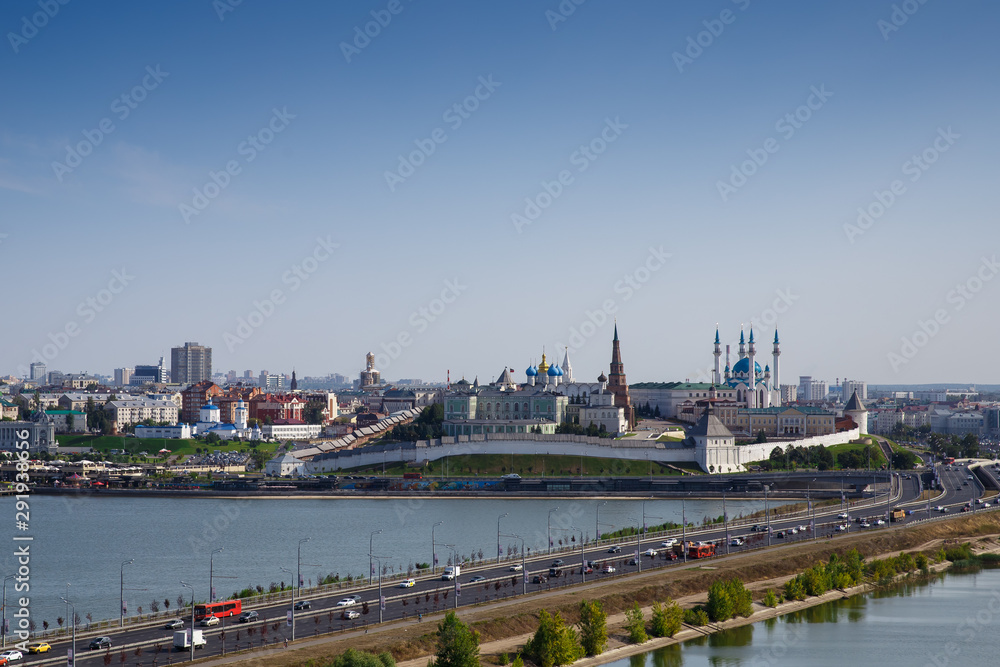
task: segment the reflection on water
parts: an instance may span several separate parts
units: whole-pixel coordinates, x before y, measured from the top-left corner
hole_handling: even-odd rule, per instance
[[[694,639],[610,663],[615,667],[701,667],[780,666],[839,667],[843,665],[983,665],[996,663],[996,638],[1000,629],[1000,571],[985,570],[976,574],[952,574],[912,579],[894,588],[834,601],[749,625]]]

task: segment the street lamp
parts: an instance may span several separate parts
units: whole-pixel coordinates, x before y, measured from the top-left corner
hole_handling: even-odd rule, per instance
[[[379,617],[379,623],[381,624],[383,620],[384,601],[382,593],[382,560],[390,557],[373,556],[374,559],[378,561],[379,565],[378,580],[378,595]]]
[[[726,489],[724,486],[723,491],[723,513],[724,525],[726,549],[726,554],[729,555],[730,553],[730,543],[728,525],[728,519],[726,509]]]
[[[182,581],[180,581],[181,585],[191,590],[191,617],[190,640],[190,660],[194,661],[195,637],[194,633],[195,629],[195,607],[194,588],[193,586]]]
[[[525,539],[515,534],[507,536],[521,541],[521,563],[522,585],[522,595],[526,594],[526,584],[527,572],[525,568],[525,551],[524,540]]]
[[[210,554],[210,592],[209,601],[210,603],[214,602],[215,592],[213,580],[214,578],[214,554],[221,552],[225,549],[223,548],[219,548],[214,550]]]
[[[504,513],[498,517],[497,530],[497,563],[500,563],[502,553],[500,541],[500,522],[502,518],[509,516],[509,513]]]
[[[124,620],[124,615],[125,609],[123,595],[123,574],[125,565],[130,565],[134,562],[134,558],[121,564],[120,577],[120,628],[123,628]]]
[[[586,583],[586,560],[585,556],[584,535],[584,531],[581,529],[576,527],[572,527],[569,529],[577,531],[580,533],[581,559],[581,569],[582,583]]]
[[[383,533],[383,529],[379,529],[371,532],[370,537],[370,547],[369,551],[370,561],[370,567],[369,586],[373,582],[374,568],[373,563],[372,552],[373,539],[374,535]]]
[[[0,640],[2,640],[2,647],[5,647],[6,636],[7,632],[6,613],[6,586],[8,580],[16,578],[16,574],[6,576],[3,580],[2,616],[2,629],[0,629]]]
[[[61,598],[64,603],[71,608],[74,620],[72,632],[72,645],[70,659],[68,663],[68,667],[75,667],[76,663],[75,661],[76,655],[76,643],[75,604],[69,602],[67,598]],[[193,659],[193,653],[192,655],[192,661]]]
[[[686,499],[682,498],[682,553],[685,564],[687,561],[688,547],[686,539]]]
[[[292,590],[292,599],[291,622],[291,638],[293,642],[295,639],[295,588],[293,585]],[[283,567],[279,567],[280,570],[293,576],[295,573],[288,569]]]
[[[595,532],[595,544],[598,544],[600,539],[600,508],[608,503],[604,501],[597,505],[596,513]]]
[[[451,544],[444,545],[451,550],[453,555],[452,557],[453,571],[455,573],[454,580],[454,608],[458,609],[458,597],[460,593],[460,586],[458,572],[459,572],[458,554],[455,545]]]
[[[436,556],[434,535],[434,531],[437,526],[442,525],[445,521],[439,521],[432,525],[432,558],[431,563],[432,567],[431,570],[433,575],[435,572],[437,559]]]
[[[307,538],[299,539],[297,550],[297,575],[296,585],[300,589],[302,580],[301,575],[301,545],[306,542],[310,541],[311,538]]]
[[[548,553],[551,554],[552,545],[551,534],[551,516],[552,512],[558,511],[558,505],[557,507],[550,509],[548,513],[547,526]]]

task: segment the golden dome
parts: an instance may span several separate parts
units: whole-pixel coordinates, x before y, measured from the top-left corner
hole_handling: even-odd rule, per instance
[[[546,356],[543,352],[541,363],[537,366],[539,375],[542,375],[546,373],[549,367],[549,366],[546,362]]]

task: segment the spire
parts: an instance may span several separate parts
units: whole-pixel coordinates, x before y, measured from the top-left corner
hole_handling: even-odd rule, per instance
[[[745,345],[744,332],[742,325],[741,326],[740,345]]]
[[[617,322],[615,318],[614,335],[613,341],[618,341],[619,339],[617,329]]]
[[[777,345],[779,344],[779,340],[778,333],[777,329],[775,329],[775,333],[773,342],[776,346]]]
[[[720,338],[718,324],[717,326],[714,344],[719,345],[720,343]]]
[[[752,325],[750,329],[749,343],[752,344],[754,343],[754,335],[752,327]]]

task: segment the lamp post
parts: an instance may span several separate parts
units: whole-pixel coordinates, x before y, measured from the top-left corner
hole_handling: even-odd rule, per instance
[[[682,553],[685,564],[687,561],[688,548],[686,538],[686,516],[685,499],[682,497]]]
[[[388,557],[373,556],[374,559],[378,561],[379,566],[378,571],[378,596],[379,618],[379,623],[383,623],[383,616],[384,604],[382,592],[382,560]]]
[[[432,575],[435,573],[437,557],[436,556],[434,536],[434,531],[437,526],[442,525],[445,521],[439,521],[432,525],[432,558],[431,563],[432,567],[431,570]]]
[[[460,592],[460,587],[458,571],[458,554],[455,545],[451,544],[446,544],[445,546],[451,550],[453,555],[452,557],[453,571],[455,573],[454,580],[454,589],[453,593],[454,603],[454,608],[458,609],[458,596]]]
[[[558,506],[549,510],[548,514],[547,523],[547,533],[548,549],[548,553],[551,554],[552,545],[551,534],[551,514],[559,509]]]
[[[526,594],[527,572],[525,568],[525,554],[524,539],[516,534],[514,534],[507,536],[521,541],[521,561],[522,595]]]
[[[295,639],[295,588],[293,585],[292,590],[292,598],[291,621],[291,638],[293,642]],[[280,566],[280,570],[293,576],[295,573],[288,569]]]
[[[195,625],[195,608],[194,587],[191,585],[181,581],[181,586],[191,589],[191,617],[190,640],[190,660],[194,661],[195,639],[194,633]]]
[[[726,509],[726,488],[723,488],[723,513],[724,525],[726,548],[726,554],[729,555],[730,553],[730,542],[728,526],[728,519]]]
[[[120,578],[120,628],[123,628],[124,622],[124,614],[123,583],[123,578],[124,568],[126,565],[130,565],[134,562],[134,558],[121,563]]]
[[[215,593],[214,584],[214,554],[221,552],[225,549],[223,548],[219,548],[214,550],[210,552],[210,592],[209,601],[210,603],[214,602]]]
[[[371,532],[370,537],[370,547],[369,551],[370,561],[370,567],[369,586],[373,581],[373,577],[374,573],[372,552],[373,539],[374,535],[383,533],[383,529],[379,529]]]
[[[301,575],[301,545],[311,540],[309,537],[298,540],[297,557],[296,588],[300,589],[302,580]]]
[[[586,560],[585,555],[584,536],[584,532],[582,529],[575,527],[571,527],[571,529],[580,532],[581,560],[581,567],[582,583],[586,583]]]
[[[600,508],[608,503],[606,501],[598,503],[596,511],[595,534],[595,544],[598,544],[600,539]]]
[[[767,540],[767,546],[770,547],[771,545],[771,533],[770,518],[768,502],[769,485],[764,485],[765,497],[765,516],[766,520]]]
[[[76,655],[76,624],[74,622],[72,632],[72,645],[70,653],[70,659],[68,662],[68,667],[75,667],[76,663],[75,661]],[[69,602],[67,598],[62,598],[62,600],[72,611],[74,620],[75,622],[75,604]],[[193,661],[193,654],[192,659]]]
[[[504,513],[498,517],[497,528],[497,562],[499,565],[501,558],[501,553],[502,555],[500,540],[500,522],[502,518],[509,516],[509,513]]]
[[[16,574],[6,576],[3,580],[2,616],[2,626],[0,626],[0,641],[2,641],[2,647],[5,647],[6,636],[7,632],[6,613],[6,586],[8,580],[16,578]]]

